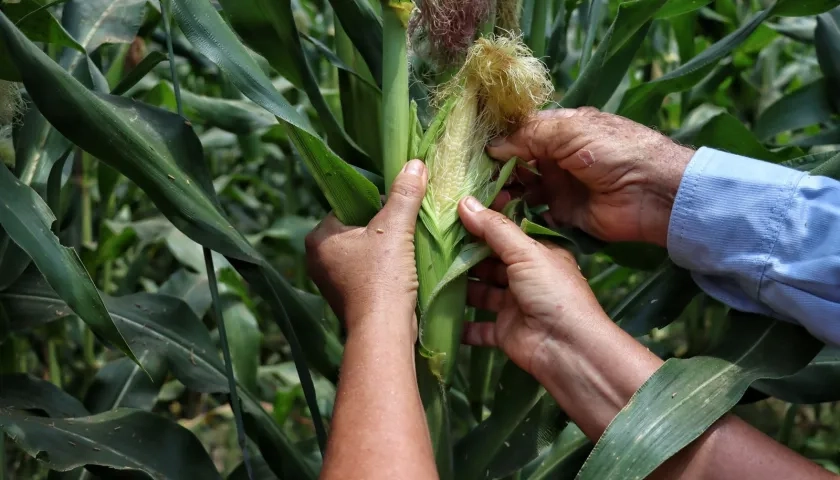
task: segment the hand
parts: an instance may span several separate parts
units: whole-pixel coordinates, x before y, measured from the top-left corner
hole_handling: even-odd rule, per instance
[[[349,334],[366,318],[391,318],[397,320],[413,318],[417,295],[418,281],[415,263],[414,239],[415,225],[428,179],[426,167],[420,160],[411,160],[395,179],[385,206],[369,223],[367,227],[346,227],[331,213],[306,238],[307,264],[311,276],[336,314],[345,320]]]
[[[486,260],[474,268],[473,273],[479,280],[470,282],[468,289],[468,303],[472,306],[497,313],[496,323],[481,322],[465,324],[464,343],[479,346],[498,346],[521,368],[536,376],[552,364],[556,357],[553,351],[557,343],[574,344],[578,338],[578,332],[592,331],[594,323],[612,324],[599,304],[571,253],[553,244],[543,244],[527,236],[515,223],[499,213],[485,208],[474,197],[467,197],[458,206],[459,215],[466,228],[473,236],[485,241],[498,257]]]
[[[519,176],[528,202],[549,205],[547,219],[550,223],[572,225],[606,241],[642,241],[665,246],[672,205],[684,171],[694,152],[659,133],[625,118],[585,107],[577,109],[563,109],[543,111],[534,116],[512,135],[492,141],[487,153],[500,160],[507,160],[514,156],[535,163],[541,177],[520,168]],[[503,203],[517,193],[515,188],[500,195],[499,202]]]

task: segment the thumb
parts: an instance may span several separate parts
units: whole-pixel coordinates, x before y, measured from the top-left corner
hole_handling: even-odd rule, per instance
[[[463,224],[470,233],[476,237],[483,240],[499,257],[505,265],[510,265],[528,260],[536,253],[539,243],[529,237],[510,219],[498,212],[485,208],[475,197],[466,197],[458,204],[458,212]]]
[[[415,159],[408,162],[394,180],[384,207],[370,222],[370,226],[388,226],[406,232],[413,233],[422,201],[425,194],[428,177],[427,169],[423,162]]]

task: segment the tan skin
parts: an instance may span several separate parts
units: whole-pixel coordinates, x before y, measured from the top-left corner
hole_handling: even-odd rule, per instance
[[[334,309],[343,313],[349,331],[336,408],[322,478],[407,478],[428,479],[437,477],[413,370],[413,345],[416,335],[415,306],[417,281],[413,261],[413,227],[427,176],[424,172],[405,184],[401,173],[383,210],[367,228],[348,228],[330,218],[313,233],[307,247],[313,276]],[[536,377],[590,439],[596,441],[631,396],[661,365],[663,361],[614,324],[601,308],[570,252],[529,239],[515,224],[469,197],[458,204],[462,222],[473,236],[486,242],[497,255],[476,267],[468,295],[470,305],[498,312],[496,323],[468,323],[463,336],[466,344],[499,347],[518,365]],[[548,219],[555,224],[573,224],[605,240],[636,240],[665,246],[671,207],[684,170],[694,152],[626,119],[588,109],[547,111],[535,116],[511,136],[493,143],[488,153],[502,161],[515,155],[536,165],[542,176],[520,172],[520,182],[504,192],[495,207],[521,194],[549,205]],[[828,472],[776,442],[734,416],[726,416],[652,475],[658,479],[744,479],[836,478]]]

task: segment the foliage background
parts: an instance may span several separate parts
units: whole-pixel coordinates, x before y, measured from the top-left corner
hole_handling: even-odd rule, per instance
[[[0,157],[17,179],[0,175],[0,203],[19,214],[20,224],[0,215],[0,372],[0,426],[5,433],[0,478],[113,478],[117,467],[168,478],[194,478],[198,470],[230,478],[246,478],[229,402],[208,273],[201,246],[172,224],[159,190],[132,179],[107,152],[107,127],[80,121],[64,103],[52,110],[38,99],[63,93],[45,72],[27,73],[15,54],[0,51],[2,78],[26,82],[21,112],[3,132]],[[685,144],[712,146],[770,161],[796,160],[801,169],[834,160],[840,140],[840,1],[773,2],[718,0],[639,2],[554,0],[524,0],[521,25],[526,42],[553,72],[559,106],[593,105],[647,123]],[[230,224],[255,247],[249,258],[260,258],[294,289],[299,307],[289,307],[292,324],[313,317],[321,330],[341,335],[340,323],[324,305],[304,270],[303,237],[330,208],[293,124],[324,135],[330,147],[379,186],[379,87],[364,39],[377,46],[364,18],[346,15],[380,10],[377,1],[221,1],[229,20],[282,100],[255,103],[226,67],[189,37],[188,17],[197,1],[172,1],[174,65],[186,118],[201,144],[208,182]],[[221,312],[246,415],[255,478],[311,478],[319,462],[314,422],[281,320],[277,304],[253,293],[238,260],[214,254]],[[177,109],[160,6],[143,0],[69,0],[65,2],[22,0],[3,3],[2,12],[45,52],[90,89],[102,92],[124,89],[124,96],[174,113]],[[608,313],[664,358],[691,358],[739,335],[723,306],[696,292],[685,274],[667,266],[657,269],[661,253],[635,248],[629,255],[616,249],[580,256],[581,267]],[[840,474],[840,354],[827,348],[796,382],[749,390],[734,412],[802,454]],[[571,429],[549,399],[537,396],[503,432],[486,469],[499,478],[522,469],[517,478],[573,478],[591,446]],[[105,348],[107,321],[94,334],[89,328],[98,312],[80,313],[48,278],[56,256],[39,263],[32,249],[63,255],[47,237],[25,227],[36,225],[56,231],[63,246],[74,247],[112,317],[148,375],[115,348]],[[502,355],[464,350],[452,392],[453,430],[458,438],[473,430],[505,397],[493,389],[507,380]],[[172,118],[117,103],[116,118],[149,120],[161,151],[171,153],[184,127]],[[312,362],[319,410],[328,422],[333,406],[335,372]],[[423,85],[411,84],[423,120],[430,118]],[[54,277],[78,286],[79,271],[55,270]],[[297,330],[311,362],[309,333]],[[119,456],[105,459],[102,446],[116,446]],[[11,26],[4,22],[2,41],[9,47]],[[63,120],[62,129],[74,146],[49,125]],[[643,6],[657,3],[651,14],[636,18]],[[741,397],[735,388],[720,405]],[[337,17],[356,20],[341,29]],[[263,13],[292,12],[291,16],[269,17]],[[60,219],[52,226],[43,209]],[[523,428],[531,417],[540,428]],[[71,420],[97,414],[90,422]],[[55,423],[66,433],[55,437]]]

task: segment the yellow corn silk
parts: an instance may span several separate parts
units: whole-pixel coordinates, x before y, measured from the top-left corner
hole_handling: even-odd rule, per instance
[[[419,305],[421,312],[420,337],[423,354],[430,360],[429,365],[435,375],[446,383],[453,364],[452,357],[457,350],[464,313],[466,290],[466,276],[449,283],[432,299],[431,294],[458,255],[465,236],[457,215],[457,203],[466,196],[472,195],[487,203],[492,190],[491,181],[496,165],[484,152],[487,141],[497,135],[509,132],[546,102],[553,91],[548,73],[540,61],[532,57],[527,47],[518,38],[500,37],[478,39],[467,53],[464,65],[452,79],[438,90],[437,100],[446,116],[425,158],[430,174],[429,185],[422,208],[416,236],[418,272],[420,279]]]

